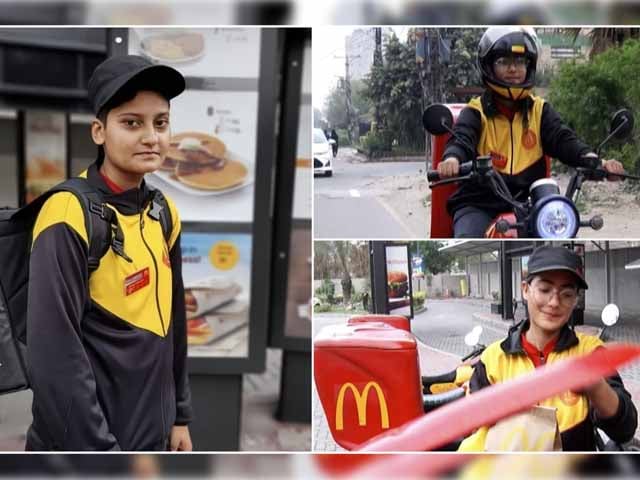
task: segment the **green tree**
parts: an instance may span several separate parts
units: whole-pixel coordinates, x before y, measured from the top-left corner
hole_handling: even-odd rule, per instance
[[[581,34],[585,34],[590,39],[591,45],[591,49],[589,55],[591,59],[598,55],[613,47],[621,47],[628,39],[640,39],[640,28],[591,28],[587,29],[583,28],[560,28],[560,32],[573,36],[574,43]]]
[[[351,296],[353,287],[351,277],[349,270],[348,261],[351,256],[351,243],[344,241],[335,242],[335,250],[342,267],[341,285],[343,294],[343,302],[347,304],[351,303]]]
[[[454,89],[462,87],[481,87],[482,83],[478,69],[476,65],[476,54],[479,41],[485,30],[477,28],[444,28],[442,34],[445,40],[450,43],[450,59],[444,70],[444,89],[445,101],[450,102],[467,102],[476,94],[455,94]]]
[[[366,121],[370,122],[373,116],[372,114],[373,106],[370,98],[366,96],[366,83],[362,80],[354,80],[351,82],[352,98],[352,104],[357,117]]]
[[[423,270],[434,275],[445,272],[448,272],[456,261],[455,257],[449,253],[438,251],[445,243],[438,241],[419,241],[417,242],[411,242],[410,247],[412,253],[421,257],[423,261]]]
[[[326,118],[329,124],[332,128],[345,128],[348,123],[346,104],[346,95],[342,80],[336,87],[331,90],[328,96],[325,100],[324,108],[323,110]]]
[[[607,134],[611,114],[623,106],[635,112],[640,112],[640,83],[634,80],[640,77],[640,40],[628,40],[620,47],[610,48],[586,63],[567,62],[560,67],[557,74],[551,83],[548,98],[554,107],[568,124],[574,128],[579,137],[595,148]],[[603,155],[609,158],[617,158],[623,162],[627,170],[638,171],[637,157],[639,133],[637,125],[630,141],[623,145],[611,142],[604,148]]]
[[[415,44],[401,42],[393,33],[389,38],[384,50],[384,62],[380,65],[373,65],[369,74],[364,79],[366,87],[362,94],[373,104],[378,106],[383,123],[382,129],[389,131],[398,145],[416,149],[424,149],[424,135],[421,123],[422,105],[422,89],[415,61]]]

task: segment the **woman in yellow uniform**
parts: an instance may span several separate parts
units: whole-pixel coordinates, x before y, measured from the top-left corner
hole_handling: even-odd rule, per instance
[[[105,251],[96,257],[91,256],[90,245],[93,233],[85,220],[84,208],[72,192],[55,192],[42,207],[34,227],[30,269],[27,324],[28,368],[33,394],[33,422],[28,431],[26,450],[192,450],[188,427],[192,415],[186,363],[186,327],[181,262],[179,215],[172,201],[145,183],[144,175],[160,168],[170,145],[170,99],[180,94],[186,86],[181,73],[167,66],[155,65],[140,56],[118,56],[109,58],[96,68],[89,82],[89,95],[96,117],[91,126],[92,139],[99,147],[98,159],[81,175],[102,200],[90,208],[113,227]]]

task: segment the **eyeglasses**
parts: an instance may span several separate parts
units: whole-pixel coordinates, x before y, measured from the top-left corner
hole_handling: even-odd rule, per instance
[[[494,67],[502,69],[506,69],[512,67],[519,69],[525,68],[529,65],[529,61],[526,57],[520,56],[514,57],[501,57],[497,58],[494,62]]]
[[[577,301],[578,295],[578,289],[569,287],[559,290],[543,284],[544,285],[531,285],[536,302],[541,305],[550,303],[554,295],[558,294],[558,300],[561,306],[566,307],[573,307]]]

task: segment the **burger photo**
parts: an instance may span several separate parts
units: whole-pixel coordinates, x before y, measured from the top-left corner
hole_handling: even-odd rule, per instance
[[[388,298],[401,298],[405,297],[408,291],[408,278],[406,273],[399,271],[391,271],[387,273],[388,293]]]

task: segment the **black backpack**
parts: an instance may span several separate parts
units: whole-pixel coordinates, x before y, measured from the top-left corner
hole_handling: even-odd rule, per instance
[[[26,364],[26,329],[29,267],[32,239],[32,233],[38,214],[46,200],[54,193],[65,191],[73,193],[78,199],[83,210],[89,244],[88,261],[89,275],[97,269],[104,254],[110,249],[127,260],[131,261],[124,251],[124,236],[114,211],[103,202],[101,194],[84,178],[76,177],[62,183],[43,194],[26,206],[18,209],[0,209],[0,394],[18,391],[29,388]],[[168,243],[172,228],[171,214],[165,198],[160,191],[149,187],[153,195],[153,205],[147,215],[161,223],[164,236]]]

